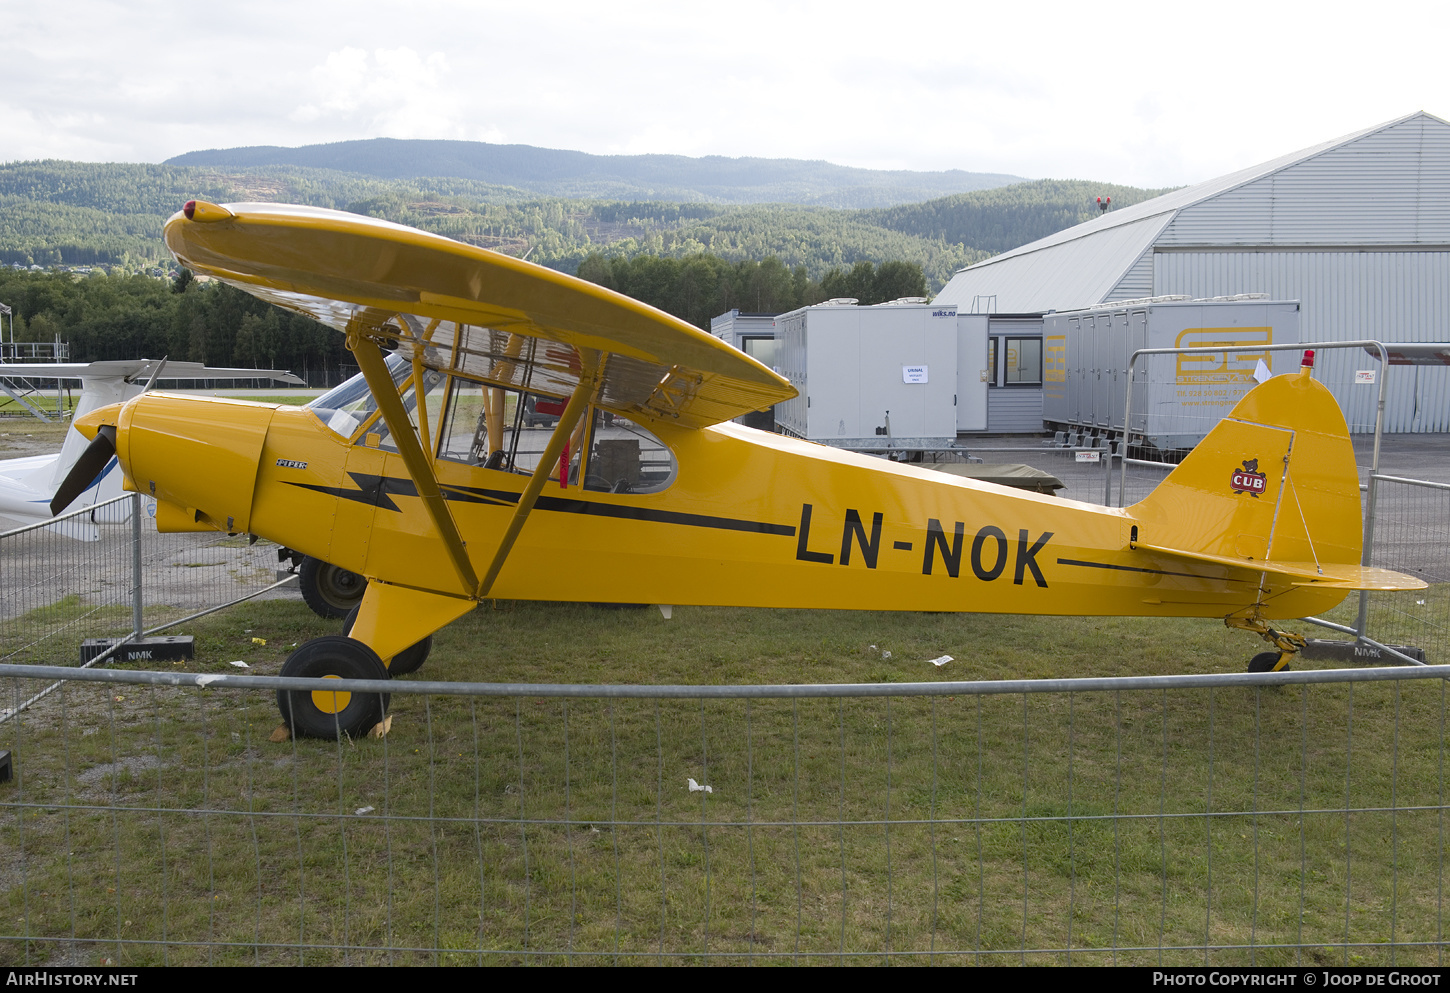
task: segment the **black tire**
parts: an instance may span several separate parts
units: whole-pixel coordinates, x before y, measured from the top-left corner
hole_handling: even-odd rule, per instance
[[[295,736],[330,739],[344,733],[353,738],[361,738],[384,718],[390,701],[390,694],[332,693],[316,691],[277,690],[277,701],[283,719]],[[285,677],[319,678],[332,677],[351,679],[383,680],[388,678],[387,670],[375,652],[362,643],[343,636],[324,636],[306,642],[293,651],[284,664],[280,674]]]
[[[384,663],[389,678],[395,676],[404,675],[417,671],[427,659],[431,651],[433,637],[430,635],[394,656],[391,660]],[[344,621],[343,631],[344,635],[349,635],[360,608],[360,603],[348,613]]]
[[[1246,671],[1251,673],[1276,671],[1279,661],[1281,652],[1264,652],[1256,655],[1250,660]],[[1285,671],[1289,668],[1287,664],[1277,671]]]
[[[345,617],[360,602],[366,590],[366,578],[312,557],[305,557],[298,571],[300,588],[304,600],[311,609],[320,616],[329,619]]]

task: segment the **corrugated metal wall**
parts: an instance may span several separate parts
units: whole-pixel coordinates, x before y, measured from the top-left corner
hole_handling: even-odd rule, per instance
[[[1153,251],[1149,250],[1143,253],[1109,295],[1102,302],[1139,299],[1153,295],[1154,277],[1154,266]]]
[[[1349,340],[1374,337],[1384,341],[1450,341],[1450,251],[1209,251],[1155,252],[1153,293],[1188,294],[1197,297],[1260,291],[1275,299],[1298,299],[1302,302],[1301,325],[1303,340]],[[1450,432],[1450,368],[1391,368],[1385,425],[1387,432]],[[1375,393],[1372,388],[1351,386],[1355,370],[1378,367],[1362,351],[1336,350],[1323,356],[1319,377],[1334,389],[1354,431],[1373,429]]]
[[[1433,119],[1418,116],[1180,210],[1155,243],[1155,247],[1256,246],[1450,245],[1450,128]]]
[[[987,433],[1037,433],[1043,430],[1042,416],[1043,394],[1041,389],[1020,389],[999,388],[988,391]]]

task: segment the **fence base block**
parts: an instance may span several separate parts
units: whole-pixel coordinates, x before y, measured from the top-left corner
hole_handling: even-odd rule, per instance
[[[1376,647],[1353,642],[1318,639],[1308,639],[1301,653],[1305,660],[1380,663],[1396,665],[1403,664],[1400,660]],[[1416,647],[1394,645],[1389,647],[1423,663],[1427,661],[1424,650]]]
[[[194,658],[194,638],[190,636],[162,636],[126,640],[111,656],[112,662],[166,662],[190,660]],[[81,644],[80,661],[84,665],[112,647],[116,643],[110,639],[86,639]]]

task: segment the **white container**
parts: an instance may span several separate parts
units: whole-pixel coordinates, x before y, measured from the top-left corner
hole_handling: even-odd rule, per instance
[[[958,323],[955,305],[941,306],[905,301],[865,307],[842,301],[802,308],[776,318],[779,370],[801,394],[776,406],[777,427],[796,437],[850,449],[906,449],[951,447],[958,431]]]

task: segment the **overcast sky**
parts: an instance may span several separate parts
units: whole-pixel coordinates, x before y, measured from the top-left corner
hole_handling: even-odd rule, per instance
[[[258,0],[203,5],[164,0],[3,0],[0,158],[154,162],[194,149],[264,144],[297,145],[377,136],[484,140],[590,151],[807,158],[873,168],[958,169],[1163,186],[1196,182],[1418,110],[1450,118],[1446,3],[1282,4],[1269,0],[1215,3],[982,3],[921,0],[813,3],[518,2],[419,0],[407,4]]]

